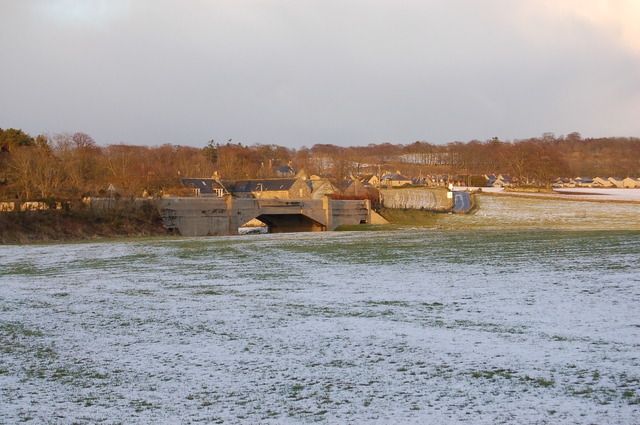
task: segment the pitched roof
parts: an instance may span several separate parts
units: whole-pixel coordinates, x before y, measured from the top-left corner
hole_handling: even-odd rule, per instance
[[[314,191],[326,185],[328,187],[326,188],[336,189],[333,185],[329,180],[325,179],[321,179],[317,180],[307,180],[306,182],[309,187]]]
[[[355,174],[357,175],[352,175],[353,178],[358,180],[361,182],[368,182],[373,179],[378,177],[374,174]]]
[[[295,170],[289,166],[277,166],[273,168],[274,170],[275,171],[282,174],[295,174]]]
[[[382,180],[406,181],[410,181],[412,180],[400,174],[388,174],[384,176],[383,175]]]
[[[289,190],[299,180],[294,178],[283,178],[281,179],[267,179],[245,180],[241,180],[223,181],[222,184],[231,192],[247,192],[270,191],[276,191]]]
[[[224,187],[215,179],[211,178],[184,178],[180,180],[185,187],[190,188],[194,187],[199,189],[201,194],[213,194],[217,190],[221,190],[226,191]]]

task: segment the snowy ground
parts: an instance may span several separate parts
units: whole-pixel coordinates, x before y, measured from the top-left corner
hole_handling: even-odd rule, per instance
[[[564,196],[574,196],[583,197],[596,200],[609,200],[632,201],[640,202],[640,189],[620,188],[556,188],[555,191]]]
[[[414,229],[403,231],[260,235],[235,237],[151,240],[35,246],[0,246],[0,423],[283,423],[543,423],[640,423],[640,231],[568,231],[538,229],[480,231]]]
[[[538,229],[573,230],[640,230],[640,205],[632,202],[597,202],[584,199],[546,198],[477,194],[474,199],[479,207],[472,215],[463,217],[443,215],[437,218],[438,226],[442,228],[465,229]]]
[[[579,199],[583,200],[640,202],[640,189],[634,188],[554,188],[554,194],[529,192],[506,192],[504,188],[494,187],[483,188],[473,187],[454,187],[453,191],[476,191],[481,188],[483,193],[496,193],[511,196],[531,196],[548,198],[553,197],[567,199]]]

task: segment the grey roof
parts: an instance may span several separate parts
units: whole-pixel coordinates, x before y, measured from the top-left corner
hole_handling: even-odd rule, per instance
[[[294,178],[284,178],[282,179],[267,179],[245,180],[222,181],[222,184],[231,192],[241,192],[274,191],[288,190],[299,180]]]
[[[181,180],[184,186],[188,188],[194,187],[199,189],[201,194],[213,194],[215,190],[225,189],[216,179],[208,178],[183,178]]]
[[[274,166],[274,171],[284,174],[295,173],[295,170],[289,166],[276,166],[275,168]]]
[[[384,178],[381,179],[385,180],[404,181],[410,181],[410,179],[400,174],[394,174],[396,173],[392,174],[388,174],[382,177]]]

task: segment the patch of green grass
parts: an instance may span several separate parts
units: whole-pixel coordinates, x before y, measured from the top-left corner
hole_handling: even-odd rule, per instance
[[[507,369],[493,369],[491,370],[483,370],[473,371],[471,374],[472,377],[478,379],[482,378],[485,379],[494,379],[498,378],[513,379],[515,372],[511,371]]]
[[[508,369],[494,368],[496,369],[471,371],[471,376],[476,379],[484,379],[495,380],[499,378],[511,380],[536,387],[547,388],[552,387],[556,382],[552,379],[548,379],[540,377],[536,378],[533,378],[527,375],[523,376],[519,376],[516,372]]]
[[[389,225],[383,224],[357,224],[355,225],[342,225],[336,228],[335,231],[380,231],[389,230],[394,227]]]
[[[382,208],[377,212],[390,223],[407,226],[430,227],[435,227],[443,214],[436,212],[424,210],[406,209],[400,209]]]
[[[268,409],[264,415],[260,418],[263,420],[271,419],[276,418],[281,415],[277,412],[273,411],[270,409]]]
[[[42,270],[32,265],[22,264],[10,264],[5,266],[0,269],[0,276],[5,275],[13,275],[34,276],[38,276],[42,275]]]
[[[42,337],[43,335],[40,331],[34,330],[27,328],[22,324],[20,323],[4,322],[0,322],[0,338],[16,338],[16,336],[33,337]]]
[[[197,291],[196,293],[198,295],[223,295],[223,292],[211,289],[208,289],[206,290]]]
[[[378,306],[390,306],[409,307],[409,303],[402,301],[366,301],[366,304]]]
[[[480,329],[484,331],[491,332],[499,333],[518,334],[523,334],[525,330],[516,328],[504,328],[497,324],[491,323],[478,323],[467,320],[456,320],[455,323],[456,326],[465,327],[471,327]]]
[[[124,294],[131,296],[144,295],[153,295],[154,291],[143,289],[129,289],[124,291]]]
[[[145,410],[154,409],[158,408],[158,406],[156,406],[152,403],[142,399],[138,399],[130,401],[129,405],[134,408],[134,410],[138,413],[139,413]]]
[[[341,368],[346,367],[353,367],[356,365],[353,363],[348,361],[338,360],[334,360],[332,361],[324,364],[326,365],[324,366]]]
[[[528,376],[525,376],[524,380],[534,385],[534,386],[547,388],[553,386],[555,383],[555,381],[551,379],[539,378],[532,378],[527,375]]]

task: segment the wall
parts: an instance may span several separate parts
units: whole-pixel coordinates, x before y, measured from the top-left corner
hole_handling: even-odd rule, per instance
[[[381,201],[386,208],[409,209],[422,209],[434,211],[448,211],[454,206],[453,199],[447,198],[447,190],[443,188],[402,188],[400,189],[384,189],[380,190]]]

